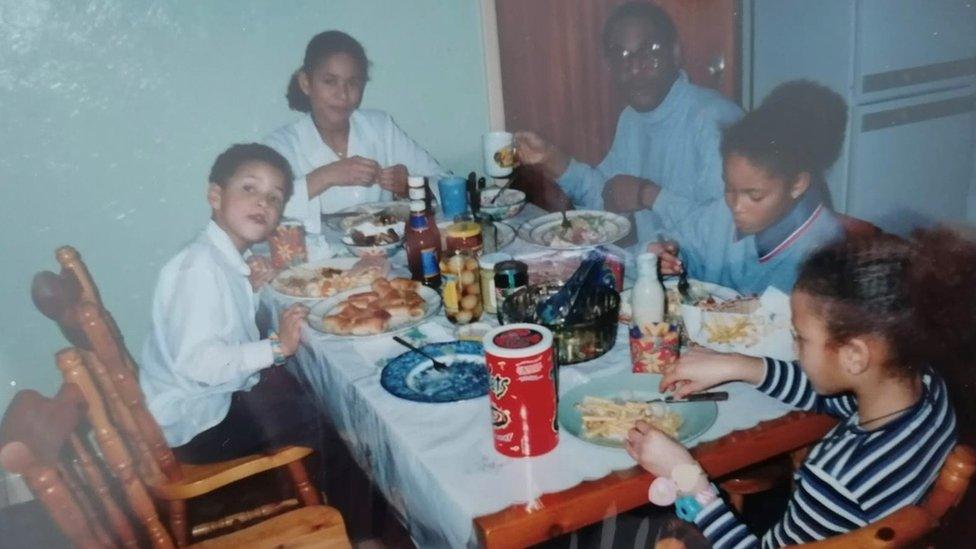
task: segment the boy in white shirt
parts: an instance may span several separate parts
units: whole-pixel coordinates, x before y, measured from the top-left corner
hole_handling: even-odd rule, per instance
[[[267,270],[249,267],[249,246],[265,240],[275,229],[292,190],[292,173],[286,159],[269,147],[254,143],[234,145],[217,158],[211,170],[207,197],[213,213],[206,229],[162,268],[154,296],[151,333],[143,349],[140,383],[149,407],[179,459],[193,464],[226,460],[287,445],[301,445],[319,449],[322,433],[319,413],[314,401],[281,366],[298,348],[301,324],[309,310],[298,303],[280,313],[280,333],[261,340],[255,318],[259,301],[256,291],[268,279]]]

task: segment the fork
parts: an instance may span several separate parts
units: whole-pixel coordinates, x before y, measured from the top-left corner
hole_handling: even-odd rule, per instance
[[[399,336],[394,336],[393,339],[398,343],[423,356],[431,360],[435,369],[439,371],[446,371],[449,367],[426,352],[415,346]]]
[[[566,211],[562,210],[561,212],[562,216],[562,220],[561,225],[563,229],[569,229],[573,228],[567,217]]]

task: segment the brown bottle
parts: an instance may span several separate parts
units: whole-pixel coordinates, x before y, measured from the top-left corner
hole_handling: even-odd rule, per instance
[[[427,286],[436,289],[440,287],[441,279],[439,264],[441,249],[441,243],[440,234],[436,224],[430,223],[423,199],[415,199],[410,202],[411,215],[406,225],[405,246],[411,277]]]

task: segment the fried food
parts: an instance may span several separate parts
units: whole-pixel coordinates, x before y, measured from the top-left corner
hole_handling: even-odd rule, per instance
[[[683,422],[681,415],[670,410],[666,405],[657,403],[649,404],[638,401],[623,401],[587,396],[576,405],[582,416],[582,435],[588,438],[601,438],[622,441],[626,438],[627,433],[638,420],[643,420],[672,437],[676,437]]]
[[[306,265],[295,266],[279,274],[272,282],[272,286],[280,292],[293,297],[321,298],[329,297],[338,293],[369,284],[379,278],[386,276],[390,268],[388,261],[384,258],[376,257],[362,258],[349,269],[345,270],[328,267],[321,267],[313,268]]]
[[[329,315],[323,318],[323,327],[326,332],[341,335],[373,335],[382,333],[412,319],[421,318],[426,312],[426,303],[419,293],[419,283],[409,279],[397,278],[390,280],[383,278],[372,281],[371,290],[351,295],[333,309]]]

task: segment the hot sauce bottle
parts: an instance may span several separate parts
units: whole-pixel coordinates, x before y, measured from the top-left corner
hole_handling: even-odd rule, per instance
[[[411,198],[410,205],[410,217],[407,221],[405,235],[405,246],[411,277],[429,287],[436,289],[440,287],[441,279],[439,264],[441,249],[441,242],[440,233],[436,225],[431,222],[431,216],[427,210],[424,198]],[[424,178],[415,178],[411,177],[409,183],[412,188],[416,187],[415,180],[419,180],[422,187]]]

